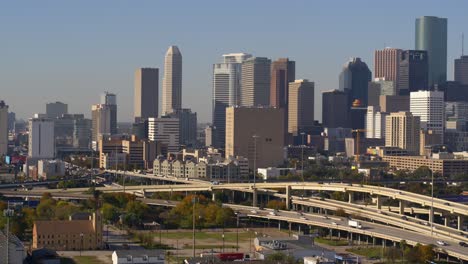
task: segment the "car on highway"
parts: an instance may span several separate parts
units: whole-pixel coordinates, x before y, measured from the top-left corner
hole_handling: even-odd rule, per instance
[[[278,215],[277,212],[273,211],[274,212],[269,212],[270,215],[277,216]]]
[[[461,242],[460,240],[459,245],[463,247],[468,247],[468,244],[466,242],[462,241]]]
[[[249,211],[253,214],[257,214],[257,212],[258,211],[254,210]]]
[[[332,225],[337,226],[338,224],[336,222],[332,222]]]
[[[448,245],[445,241],[439,240],[435,242],[438,243],[436,244],[443,246],[447,246]]]
[[[407,217],[403,215],[402,217],[401,215],[401,219],[404,220],[408,220],[408,218]]]
[[[307,219],[305,216],[301,216],[300,219],[304,220],[308,220]]]

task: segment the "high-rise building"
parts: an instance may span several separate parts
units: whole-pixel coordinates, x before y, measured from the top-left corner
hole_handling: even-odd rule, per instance
[[[289,83],[294,82],[295,80],[295,61],[291,61],[287,58],[280,58],[277,60],[272,62],[271,67],[270,97],[270,106],[274,107],[283,108],[287,109],[288,105]]]
[[[404,111],[402,112],[410,111],[410,100],[409,96],[389,95],[381,95],[379,98],[379,106],[382,112],[390,113],[393,112],[397,112]]]
[[[284,162],[283,157],[284,149],[284,131],[283,127],[284,109],[261,107],[229,107],[226,111],[226,157],[233,157],[240,156],[247,157],[249,162],[249,168],[253,169],[255,163],[257,168],[262,167],[274,167],[280,165]]]
[[[309,128],[314,126],[314,82],[311,82],[305,79],[301,80],[296,80],[293,82],[289,83],[288,116],[288,133],[290,133],[294,136],[296,136],[302,132],[309,130]]]
[[[375,78],[373,82],[369,82],[368,91],[368,106],[378,106],[379,104],[379,97],[382,95],[396,95],[398,94],[395,81],[388,81],[384,78]]]
[[[419,154],[420,134],[420,116],[414,116],[409,112],[397,112],[395,113],[390,113],[386,118],[385,141],[385,145],[389,147],[398,147],[405,150],[414,155]]]
[[[92,124],[93,124],[92,120],[84,118],[80,118],[82,119],[77,119],[73,120],[73,147],[78,148],[88,148],[88,150],[91,146],[92,134]]]
[[[134,116],[135,120],[140,119],[146,119],[150,117],[158,117],[158,104],[159,96],[158,98],[159,84],[159,68],[140,68],[135,71],[134,90]]]
[[[400,62],[399,73],[398,95],[409,95],[410,92],[421,90],[428,90],[429,88],[428,78],[429,74],[428,67],[428,55],[427,51],[423,50],[405,50],[401,55],[402,57]]]
[[[455,122],[455,129],[460,130],[465,130],[468,126],[468,102],[464,102],[462,101],[460,102],[445,102],[445,106],[446,124],[448,124],[448,122]],[[450,129],[454,129],[452,126]],[[448,125],[446,128],[449,129]]]
[[[461,58],[455,59],[454,79],[455,81],[460,83],[463,85],[468,85],[468,56],[466,55],[459,57]]]
[[[180,144],[179,137],[180,139],[179,131],[180,131],[179,127],[180,123],[178,118],[174,118],[166,116],[156,118],[148,118],[148,136],[150,141],[157,141],[166,145],[167,145],[167,150],[172,153],[178,152],[180,148]]]
[[[385,80],[395,82],[393,83],[398,84],[399,78],[399,69],[401,57],[402,50],[394,48],[386,48],[382,50],[376,50],[374,54],[374,78],[384,78]]]
[[[97,142],[99,139],[101,135],[111,135],[111,108],[109,105],[103,104],[95,104],[97,105],[92,105],[92,141],[93,141]]]
[[[179,141],[180,145],[183,145],[187,147],[194,147],[197,143],[197,113],[191,111],[191,109],[180,109],[169,115],[169,117],[177,118],[179,121]]]
[[[435,132],[433,133],[440,135],[443,139],[445,119],[444,109],[445,111],[444,96],[443,92],[437,91],[419,91],[415,92],[411,92],[410,97],[410,109],[411,113],[415,116],[420,116],[421,128],[425,130],[431,130]]]
[[[378,106],[368,106],[367,108],[366,121],[366,133],[365,131],[366,138],[376,138],[381,139],[385,138],[385,125],[386,117],[388,114],[380,111],[380,107]]]
[[[177,46],[170,46],[167,51],[165,57],[164,71],[162,93],[162,115],[166,115],[171,113],[176,110],[181,109],[182,103],[182,56]]]
[[[0,101],[0,157],[7,154],[8,148],[8,105],[6,105],[4,101]]]
[[[371,80],[372,74],[368,67],[366,63],[359,58],[352,58],[347,62],[345,63],[339,77],[339,87],[341,91],[348,91],[348,99],[349,105],[357,99],[362,103],[362,106],[366,107],[368,103],[368,84]]]
[[[68,114],[68,105],[64,103],[60,102],[56,101],[58,102],[51,103],[47,103],[46,106],[46,116],[53,119],[58,118],[65,114]]]
[[[415,24],[415,50],[426,50],[428,56],[429,74],[428,83],[431,87],[435,84],[443,84],[447,79],[447,19],[431,16],[422,16],[424,17],[417,18]]]
[[[212,118],[212,122],[216,129],[211,131],[214,133],[216,132],[215,141],[211,142],[215,147],[224,148],[225,143],[225,126],[226,108],[230,106],[235,106],[240,104],[241,70],[242,62],[251,56],[250,54],[242,53],[232,53],[223,55],[224,61],[213,65],[213,87]]]
[[[348,95],[345,91],[333,90],[331,91],[327,91],[322,93],[322,119],[323,127],[330,128],[336,128],[340,127],[345,128],[349,127],[348,118],[349,107],[350,107],[348,100]]]
[[[8,131],[9,131],[14,133],[16,130],[16,114],[13,112],[8,112]]]
[[[270,88],[271,60],[267,58],[261,57],[252,57],[247,59],[242,63],[241,92],[240,105],[249,107],[254,106],[268,106],[270,103]]]
[[[29,138],[28,157],[35,159],[51,159],[55,157],[55,148],[54,125],[54,121],[50,119],[44,118],[30,118],[29,121]]]
[[[116,95],[112,93],[106,92],[104,92],[101,96],[101,104],[106,105],[110,112],[110,134],[116,134],[118,133],[117,128],[117,102]]]

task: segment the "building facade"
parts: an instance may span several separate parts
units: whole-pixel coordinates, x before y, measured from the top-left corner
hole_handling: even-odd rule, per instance
[[[327,91],[322,93],[322,122],[324,127],[331,128],[336,128],[340,127],[344,128],[349,127],[348,118],[348,112],[350,106],[348,100],[348,95],[345,91],[333,90],[331,91]]]
[[[385,146],[390,147],[397,147],[406,150],[414,155],[419,153],[420,135],[420,117],[412,115],[410,112],[398,112],[394,113],[390,113],[386,118],[385,145]]]
[[[404,170],[413,171],[423,166],[425,166],[435,173],[439,173],[443,176],[448,176],[460,174],[468,172],[468,160],[458,159],[441,159],[429,158],[422,156],[383,156],[381,160],[388,162],[390,167],[400,170]]]
[[[113,135],[118,133],[117,128],[117,99],[115,94],[107,92],[104,92],[101,96],[101,100],[100,104],[102,105],[106,105],[106,108],[108,108],[110,112],[110,133]]]
[[[140,68],[135,71],[134,90],[134,116],[135,120],[142,119],[146,119],[150,117],[158,117],[159,83],[159,68]]]
[[[96,141],[97,142],[100,136],[105,135],[111,135],[111,119],[112,111],[109,105],[103,104],[95,104],[97,105],[92,105],[92,141]]]
[[[314,95],[315,91],[314,86],[314,82],[310,82],[304,79],[305,80],[296,80],[289,84],[288,115],[288,133],[290,133],[294,136],[296,136],[302,132],[309,130],[309,128],[314,126]]]
[[[463,85],[468,85],[468,56],[463,54],[460,58],[456,59],[455,58],[454,78],[455,81]]]
[[[180,109],[169,115],[171,117],[179,119],[179,141],[180,145],[190,146],[192,147],[196,146],[197,142],[197,113],[191,111],[191,109]]]
[[[399,80],[399,68],[401,57],[402,50],[394,48],[386,48],[382,50],[376,50],[374,53],[374,78],[383,78],[388,81],[392,81],[393,83],[398,84]]]
[[[284,109],[271,108],[239,107],[229,107],[226,111],[226,157],[232,156],[234,157],[239,156],[246,157],[249,161],[249,168],[253,170],[255,161],[257,167],[274,167],[283,163],[284,132],[283,122],[284,114]]]
[[[421,128],[427,130],[431,130],[435,133],[441,136],[442,140],[443,139],[445,120],[445,111],[444,96],[443,92],[437,91],[418,91],[416,92],[411,92],[410,97],[410,112],[415,116],[419,116],[421,123]]]
[[[359,58],[352,58],[347,62],[345,63],[339,77],[339,86],[341,91],[348,91],[348,101],[350,105],[356,99],[361,101],[363,106],[367,106],[368,100],[368,84],[371,80],[372,74],[368,67],[366,63]]]
[[[65,114],[68,114],[68,105],[64,103],[60,102],[56,101],[58,102],[51,103],[47,103],[46,106],[46,116],[49,118],[53,119],[58,118]]]
[[[292,61],[287,58],[280,58],[277,60],[272,62],[271,67],[270,97],[270,106],[274,107],[283,108],[287,109],[288,105],[289,85],[290,83],[295,81],[295,61]]]
[[[180,122],[178,118],[174,118],[165,116],[167,117],[153,118],[148,118],[148,136],[150,141],[157,141],[167,145],[167,151],[174,153],[180,151]]]
[[[404,112],[409,111],[410,111],[410,98],[408,94],[408,96],[390,95],[381,95],[379,98],[379,105],[381,112],[385,112],[388,113],[404,111]]]
[[[263,106],[268,106],[270,103],[270,88],[271,60],[267,58],[261,57],[252,57],[243,61],[241,69],[242,73],[241,80],[241,89],[240,106],[252,107]]]
[[[170,46],[167,51],[165,56],[164,71],[162,93],[162,115],[166,115],[171,113],[178,109],[180,109],[182,105],[182,56],[180,51],[177,46]]]
[[[428,69],[429,75],[428,82],[431,87],[435,84],[439,84],[444,83],[447,79],[447,19],[431,16],[422,16],[424,17],[417,18],[415,24],[415,50],[426,50],[428,57]]]
[[[402,59],[400,60],[399,75],[399,81],[398,85],[399,91],[399,95],[409,95],[410,92],[421,90],[429,90],[429,67],[428,54],[426,50],[407,50],[402,53]]]
[[[369,106],[367,107],[366,122],[366,138],[371,138],[384,139],[385,137],[385,131],[386,127],[385,125],[387,113],[383,112],[380,111],[380,107]]]
[[[55,144],[54,127],[54,123],[51,119],[43,118],[33,118],[29,120],[29,138],[28,157],[32,158],[45,159],[51,159],[55,157]]]
[[[0,101],[0,156],[6,155],[8,150],[8,136],[9,132],[8,125],[8,105],[6,105],[4,101]]]

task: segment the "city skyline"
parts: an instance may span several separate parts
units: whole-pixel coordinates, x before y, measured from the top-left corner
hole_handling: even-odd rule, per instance
[[[11,29],[0,29],[7,41],[0,46],[6,54],[0,69],[0,86],[5,87],[2,91],[2,99],[8,103],[11,111],[16,112],[18,117],[26,120],[35,113],[45,112],[45,103],[59,101],[69,104],[69,113],[84,113],[87,117],[91,116],[90,106],[102,92],[107,90],[118,95],[119,122],[131,122],[133,117],[133,73],[137,68],[152,67],[161,69],[159,87],[162,88],[162,70],[164,66],[164,55],[168,46],[177,45],[184,53],[183,107],[198,113],[200,122],[211,121],[212,64],[218,62],[220,55],[235,52],[244,52],[274,60],[285,56],[296,62],[296,77],[308,79],[316,84],[315,118],[321,120],[321,92],[338,88],[338,76],[342,65],[351,57],[359,57],[373,70],[373,52],[386,46],[404,49],[414,49],[414,19],[424,15],[448,18],[448,41],[447,78],[453,80],[453,61],[461,55],[461,35],[468,20],[463,13],[465,3],[446,3],[442,8],[429,4],[419,7],[417,12],[389,7],[389,11],[398,10],[399,14],[381,14],[376,7],[365,6],[371,2],[357,3],[353,7],[364,6],[372,12],[366,12],[366,16],[356,17],[343,11],[350,3],[339,3],[344,7],[339,10],[333,9],[333,3],[309,3],[301,1],[292,2],[288,8],[274,2],[267,8],[258,3],[252,4],[249,9],[244,10],[244,18],[231,22],[216,23],[221,16],[218,11],[224,6],[215,4],[201,3],[197,9],[200,13],[183,18],[183,14],[189,14],[193,3],[186,3],[181,11],[180,20],[175,22],[173,32],[162,32],[151,25],[167,18],[165,14],[175,8],[164,4],[141,4],[128,9],[128,4],[122,4],[111,7],[97,3],[91,11],[86,4],[62,4],[57,3],[53,8],[45,10],[34,4],[26,8],[13,3],[3,4],[2,12],[15,16],[2,16],[0,22],[11,25]],[[263,30],[262,18],[276,27],[274,32],[295,34],[297,41],[273,39],[273,31]],[[274,16],[280,13],[291,18],[291,22],[274,22]],[[347,18],[355,29],[347,30],[338,22]],[[20,96],[17,91],[22,89],[28,91],[29,97]],[[149,23],[135,30],[134,25],[143,22]],[[104,22],[99,15],[103,12],[109,13]],[[341,17],[336,22],[325,16]],[[261,10],[266,11],[258,18],[253,18]],[[376,30],[380,26],[389,29],[383,32]],[[336,52],[323,52],[324,46]],[[183,23],[195,19],[191,25]],[[201,18],[202,12],[207,12],[206,17]],[[125,10],[123,17],[116,15]],[[64,20],[63,26],[56,22]],[[209,30],[200,31],[201,26]],[[208,11],[201,10],[208,5]],[[133,21],[138,12],[142,13]],[[234,16],[234,11],[226,16]],[[29,78],[19,78],[20,74]],[[411,2],[409,7],[417,5]]]

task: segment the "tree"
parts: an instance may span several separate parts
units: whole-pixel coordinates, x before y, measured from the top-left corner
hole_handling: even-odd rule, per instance
[[[119,216],[119,212],[117,208],[114,206],[108,203],[104,203],[102,207],[101,206],[102,215],[103,219],[108,223],[113,223],[117,221]]]
[[[434,255],[433,245],[423,245],[419,247],[419,249],[421,260],[422,261],[424,262],[431,261],[434,259],[435,253]]]
[[[281,252],[278,252],[271,254],[266,257],[266,263],[277,264],[275,263],[282,264],[292,264],[296,263],[294,257],[287,255]]]
[[[384,251],[385,258],[391,262],[391,263],[395,263],[397,259],[398,260],[401,256],[401,252],[402,253],[400,249],[393,247],[388,247],[390,248],[386,248],[385,253]]]
[[[271,209],[280,210],[285,210],[286,208],[286,203],[282,201],[278,200],[271,200],[267,203],[266,207]]]

